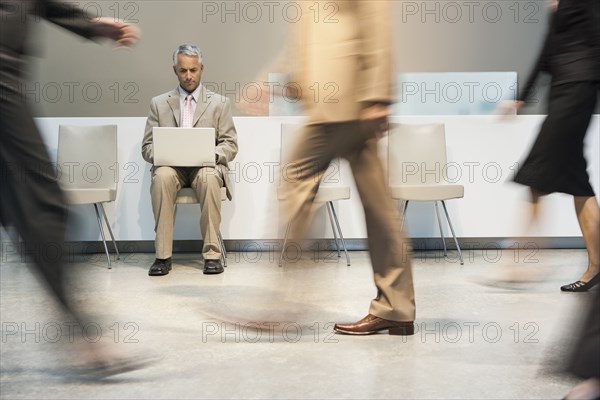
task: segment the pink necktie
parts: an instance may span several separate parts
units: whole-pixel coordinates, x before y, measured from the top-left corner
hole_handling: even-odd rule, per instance
[[[188,128],[194,127],[193,126],[193,96],[190,94],[188,94],[185,99],[183,115],[181,127]]]

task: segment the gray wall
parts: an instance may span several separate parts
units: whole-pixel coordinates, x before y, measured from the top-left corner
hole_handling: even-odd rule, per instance
[[[257,73],[277,55],[284,45],[287,30],[295,17],[295,1],[134,1],[77,1],[93,17],[99,13],[126,18],[140,27],[144,39],[132,50],[113,51],[108,44],[99,45],[79,39],[46,22],[35,24],[42,34],[37,36],[35,46],[42,57],[33,57],[30,66],[32,80],[26,86],[26,95],[35,106],[36,116],[59,117],[146,116],[150,98],[175,87],[177,82],[171,68],[171,51],[182,42],[197,43],[204,52],[205,66],[203,81],[235,101],[234,91],[256,78]],[[486,71],[517,71],[521,84],[535,60],[545,33],[547,21],[547,2],[531,0],[487,1],[394,1],[394,28],[396,67],[399,72]],[[543,113],[543,103],[528,106],[526,113]],[[325,18],[336,11],[331,5],[320,10],[319,18]]]

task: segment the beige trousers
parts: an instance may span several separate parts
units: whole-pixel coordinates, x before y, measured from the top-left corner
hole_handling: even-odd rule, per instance
[[[403,234],[400,228],[400,216],[389,194],[382,165],[377,153],[377,140],[368,139],[360,122],[351,122],[311,125],[305,127],[298,145],[289,161],[294,171],[282,177],[286,210],[293,226],[308,224],[317,206],[313,203],[320,182],[329,164],[334,158],[341,157],[348,159],[363,206],[365,215],[369,248],[377,294],[376,298],[372,300],[369,312],[377,317],[395,321],[415,321],[415,304],[411,262],[411,249],[410,242]],[[305,232],[305,227],[298,227],[296,231]]]
[[[205,260],[211,259],[216,260],[221,258],[221,250],[218,235],[221,219],[221,188],[223,184],[223,178],[219,170],[211,167],[196,168],[184,167],[172,167],[162,166],[153,168],[151,187],[151,195],[152,205],[155,221],[155,230],[156,234],[155,243],[156,258],[164,259],[172,256],[173,233],[174,223],[174,206],[177,193],[182,187],[191,187],[195,191],[200,203],[200,229],[203,239],[202,255]]]

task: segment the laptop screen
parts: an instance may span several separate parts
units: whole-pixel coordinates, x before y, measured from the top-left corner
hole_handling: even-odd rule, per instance
[[[169,127],[153,127],[153,142],[154,164],[156,166],[199,167],[215,165],[215,128],[191,128]]]

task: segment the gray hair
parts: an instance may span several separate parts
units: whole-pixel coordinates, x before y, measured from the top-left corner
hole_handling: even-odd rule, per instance
[[[188,56],[197,57],[198,57],[201,64],[202,64],[202,54],[200,50],[197,46],[190,44],[182,44],[174,51],[173,56],[173,66],[177,65],[177,57],[179,54],[183,54]]]

